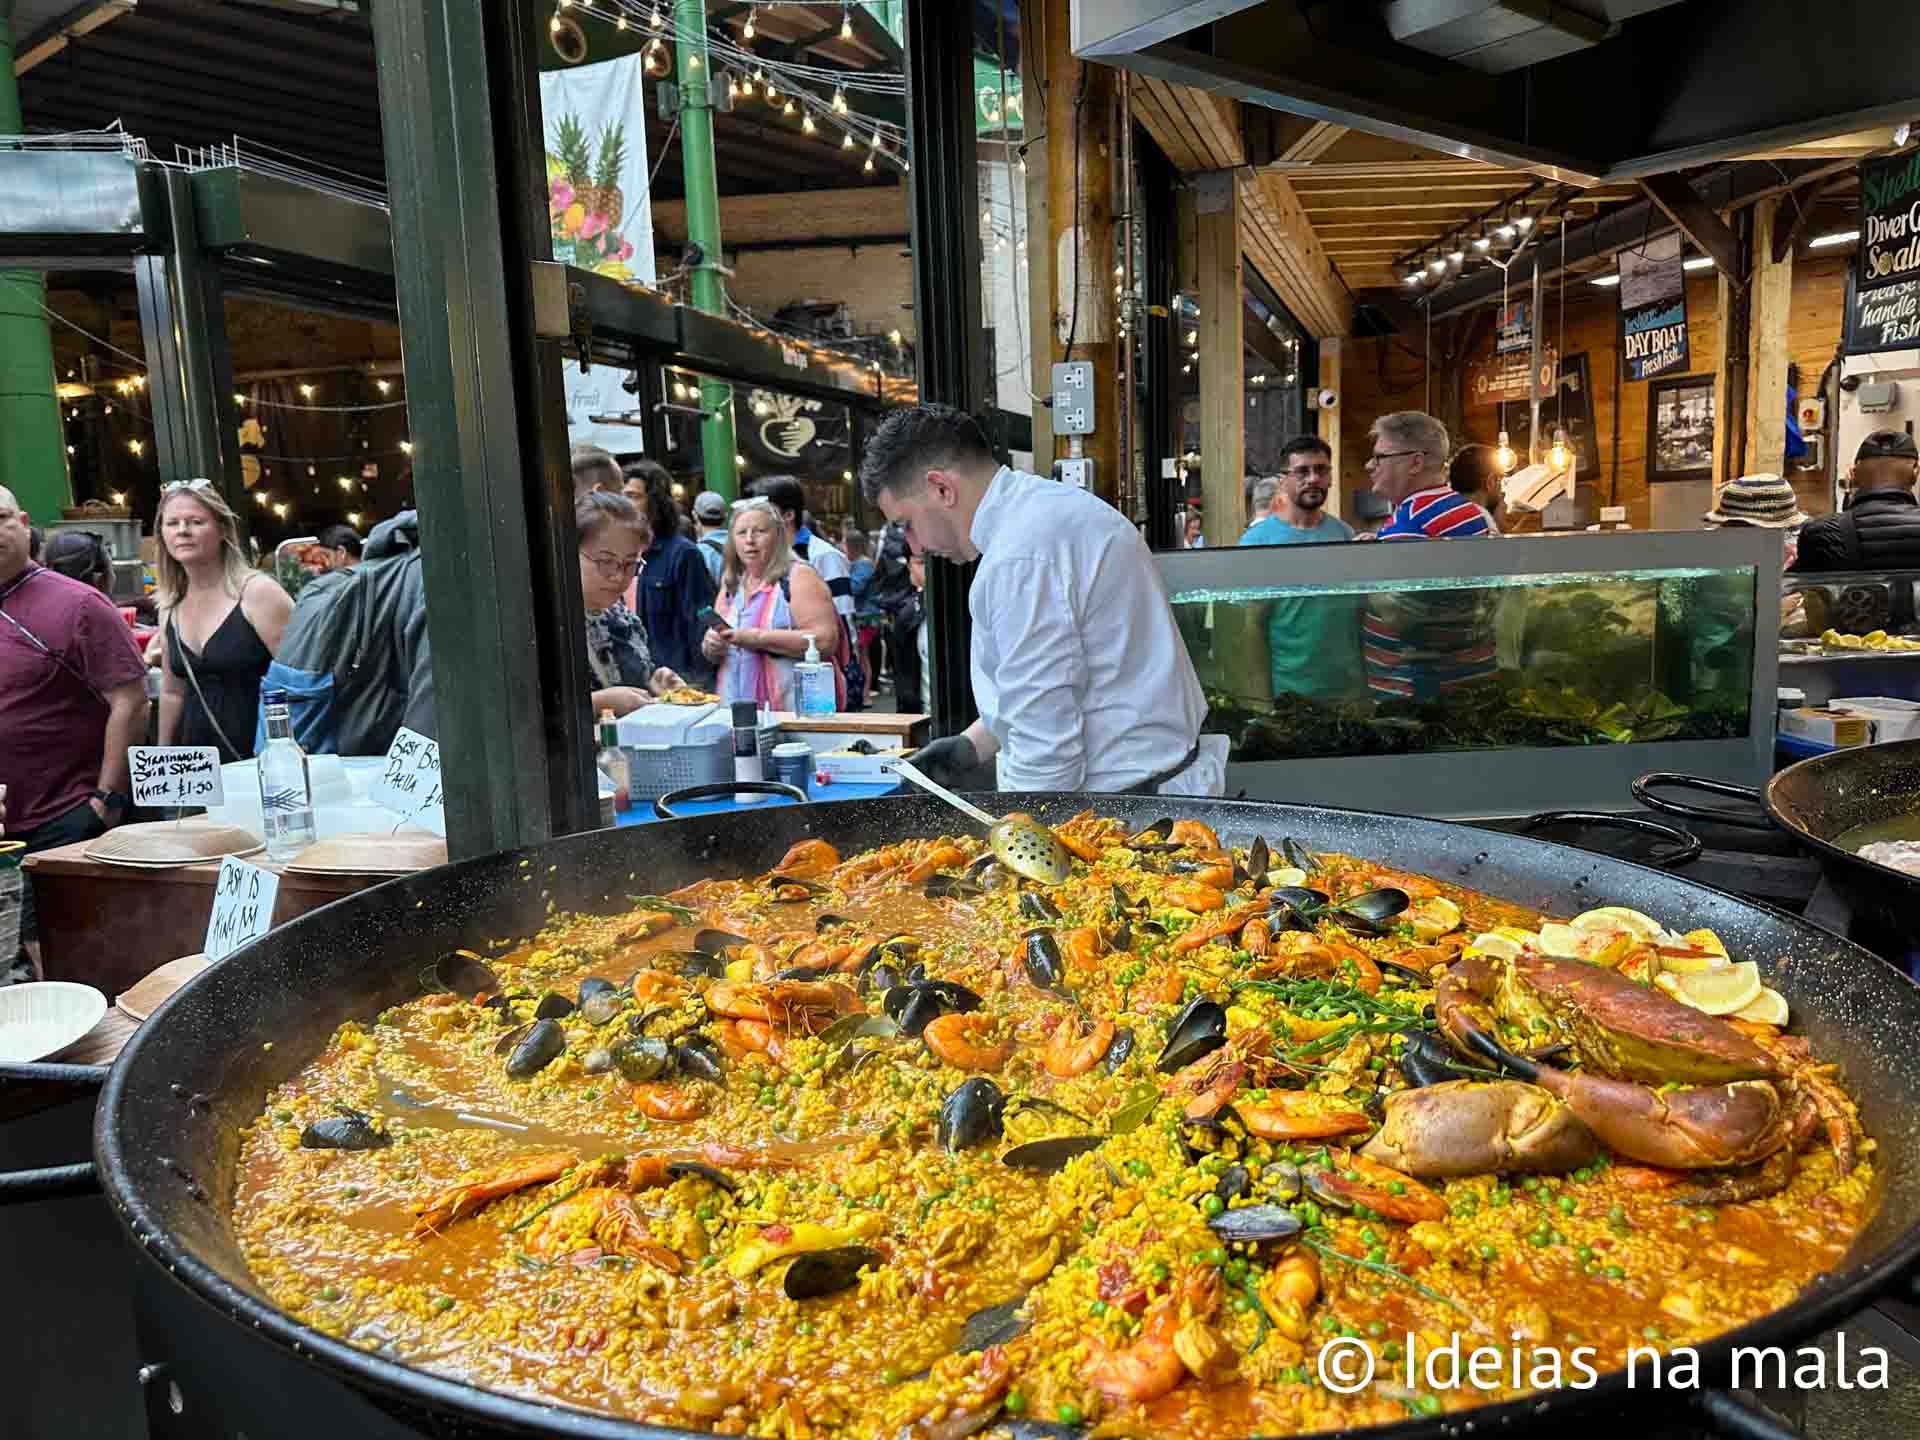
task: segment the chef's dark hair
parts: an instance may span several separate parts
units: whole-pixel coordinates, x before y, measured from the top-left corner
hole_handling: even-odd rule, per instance
[[[349,525],[336,523],[322,529],[316,541],[324,550],[343,549],[354,559],[360,559],[363,553],[363,543],[359,534]]]
[[[1298,434],[1287,440],[1278,453],[1278,459],[1282,469],[1286,469],[1294,454],[1319,454],[1331,458],[1332,452],[1330,444],[1318,435],[1308,434]]]
[[[1450,462],[1448,474],[1450,487],[1456,493],[1470,495],[1496,490],[1503,475],[1496,449],[1482,444],[1471,444],[1461,448]]]
[[[868,501],[876,504],[883,490],[905,499],[923,489],[927,470],[994,464],[994,454],[977,422],[968,413],[947,405],[926,404],[893,411],[883,419],[866,447],[859,474],[862,493]]]

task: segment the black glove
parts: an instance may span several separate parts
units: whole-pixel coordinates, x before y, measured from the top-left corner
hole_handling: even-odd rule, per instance
[[[910,763],[936,782],[953,789],[966,788],[982,763],[974,746],[963,733],[933,741],[908,757]]]

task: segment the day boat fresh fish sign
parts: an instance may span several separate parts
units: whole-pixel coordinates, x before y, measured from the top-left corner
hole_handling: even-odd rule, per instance
[[[1623,356],[1627,380],[1640,381],[1687,369],[1689,362],[1688,328],[1680,236],[1676,233],[1619,253],[1619,297]]]

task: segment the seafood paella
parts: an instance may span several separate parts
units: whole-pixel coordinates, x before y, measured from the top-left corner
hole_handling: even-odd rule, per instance
[[[273,1093],[243,1137],[233,1225],[257,1280],[294,1317],[356,1346],[483,1387],[685,1428],[767,1436],[962,1436],[1014,1417],[1166,1437],[1301,1433],[1439,1414],[1617,1369],[1633,1350],[1689,1346],[1783,1306],[1842,1257],[1874,1208],[1874,1148],[1835,1072],[1795,1034],[1787,1003],[1711,932],[1614,906],[1556,920],[1413,873],[1176,819],[1136,833],[1090,812],[1058,827],[1059,867],[952,838],[904,841],[853,856],[804,840],[770,874],[643,896],[614,917],[555,916],[539,934],[434,958],[417,998],[338,1030],[318,1056]],[[1409,1362],[1458,1336],[1513,1361],[1456,1374]],[[1323,1363],[1336,1347],[1371,1361],[1369,1384],[1338,1384]]]

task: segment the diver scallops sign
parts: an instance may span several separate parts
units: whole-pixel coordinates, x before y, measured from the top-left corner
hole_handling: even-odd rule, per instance
[[[1689,361],[1688,330],[1681,237],[1676,233],[1619,253],[1619,296],[1622,345],[1626,379],[1633,381],[1647,380],[1672,372],[1687,370]]]
[[[1920,345],[1920,152],[1909,152],[1877,160],[1863,160],[1860,165],[1860,236],[1847,315],[1846,350],[1850,355]]]

